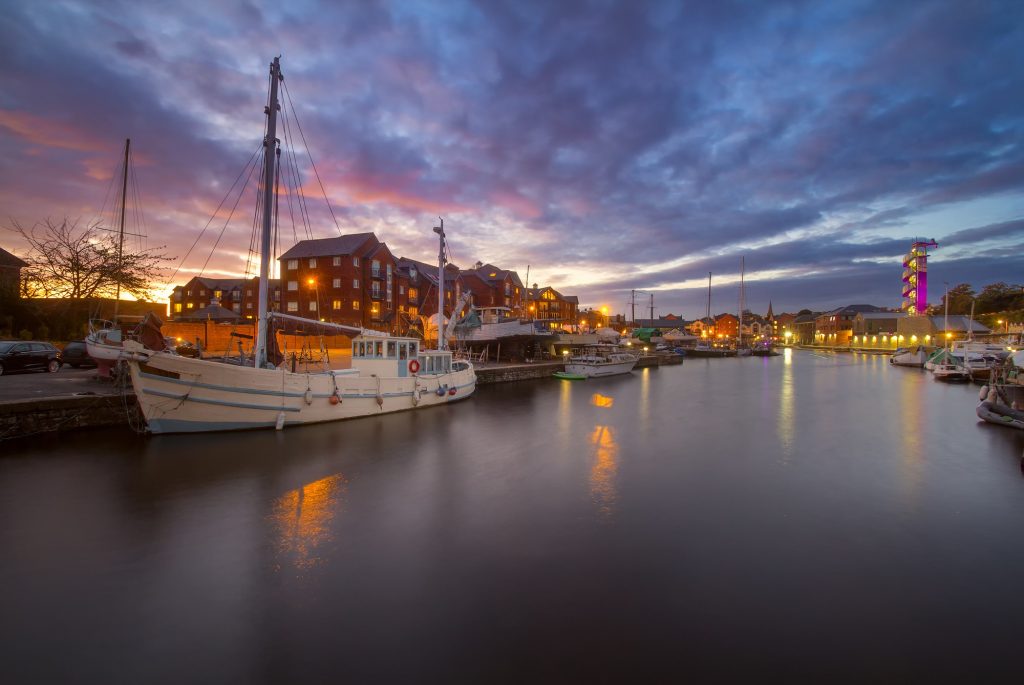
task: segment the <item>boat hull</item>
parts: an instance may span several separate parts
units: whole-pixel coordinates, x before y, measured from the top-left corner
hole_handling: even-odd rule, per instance
[[[286,427],[354,418],[445,404],[467,398],[475,391],[476,377],[471,365],[466,369],[438,375],[413,375],[401,378],[379,378],[347,370],[312,374],[292,373],[282,369],[261,369],[158,353],[146,359],[130,359],[128,364],[138,403],[151,433],[203,432]]]
[[[599,362],[581,362],[577,363],[569,362],[565,364],[565,373],[590,378],[620,375],[630,373],[637,363],[636,359],[629,361],[601,363]]]
[[[1005,426],[1024,430],[1024,412],[1007,407],[1003,405],[987,401],[983,401],[978,406],[976,410],[977,416],[987,422],[997,425]]]

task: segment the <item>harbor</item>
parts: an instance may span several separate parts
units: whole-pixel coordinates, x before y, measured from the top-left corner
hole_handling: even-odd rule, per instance
[[[590,680],[755,679],[765,672],[786,673],[790,679],[861,682],[911,673],[914,680],[997,681],[1017,665],[1016,635],[1024,610],[1017,587],[1024,568],[1015,513],[1024,507],[1024,432],[991,426],[973,416],[978,386],[937,384],[924,370],[892,367],[883,356],[786,349],[780,358],[688,359],[681,364],[577,383],[549,378],[483,385],[469,402],[285,430],[143,437],[123,428],[40,435],[0,455],[0,509],[18,514],[0,526],[7,596],[0,626],[24,646],[6,653],[5,672],[17,681],[185,680],[199,671],[216,682],[324,679],[343,671],[351,680],[550,681],[567,672]],[[44,658],[53,643],[62,644],[60,660]],[[741,634],[743,659],[732,658]]]

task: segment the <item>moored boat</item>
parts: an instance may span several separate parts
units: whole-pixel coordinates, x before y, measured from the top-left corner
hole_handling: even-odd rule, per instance
[[[967,382],[971,380],[970,375],[964,366],[953,361],[949,361],[937,365],[933,371],[934,378],[939,381],[952,382]]]
[[[925,349],[921,346],[917,346],[912,348],[897,348],[893,353],[889,360],[890,365],[901,366],[915,367],[919,368],[924,366],[926,359]]]
[[[443,335],[438,335],[438,350],[423,350],[419,340],[325,322],[319,322],[270,311],[268,290],[273,214],[277,205],[275,193],[277,142],[278,83],[283,80],[278,57],[270,67],[270,94],[265,112],[268,118],[264,148],[264,168],[258,316],[252,355],[230,363],[179,356],[166,351],[151,353],[131,339],[123,343],[137,400],[151,433],[197,432],[293,426],[352,418],[444,404],[471,396],[477,379],[471,362],[454,359]],[[294,362],[290,369],[278,348],[275,328],[291,325],[337,333],[358,334],[353,338],[351,369],[324,369],[320,372],[296,371]],[[444,221],[432,230],[440,236],[439,273],[443,274],[446,262]],[[445,279],[439,279],[438,297],[439,311],[443,311]]]
[[[582,354],[572,356],[568,358],[565,364],[565,373],[583,376],[587,378],[608,376],[624,374],[631,372],[638,360],[637,356],[631,353],[601,349],[602,346],[594,346],[585,350]]]
[[[986,401],[982,401],[978,406],[976,410],[977,416],[987,422],[997,425],[1005,426],[1024,430],[1024,411],[1017,410],[997,402]]]

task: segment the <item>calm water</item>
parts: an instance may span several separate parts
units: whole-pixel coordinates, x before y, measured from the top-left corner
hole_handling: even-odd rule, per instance
[[[1018,681],[1024,669],[1019,646],[1024,623],[1024,480],[1021,469],[1024,433],[979,423],[973,413],[978,388],[941,385],[921,371],[891,368],[882,357],[798,353],[773,359],[688,360],[682,366],[636,371],[632,376],[574,383],[548,380],[485,387],[471,400],[442,408],[289,431],[145,438],[114,430],[0,447],[0,652],[4,682],[475,682],[767,680],[772,675],[800,681]]]

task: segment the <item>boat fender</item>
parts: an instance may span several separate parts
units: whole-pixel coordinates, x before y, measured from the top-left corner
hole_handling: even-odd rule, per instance
[[[979,392],[979,400],[984,402],[988,394],[988,386],[982,386]]]
[[[383,395],[379,394],[377,395],[376,396],[376,401],[379,407],[383,407],[384,400]]]
[[[412,397],[412,402],[413,406],[417,406],[419,403],[419,394],[416,392],[414,392],[411,397]]]
[[[341,399],[336,390],[329,398],[330,404],[335,405],[341,403]]]
[[[275,430],[282,430],[284,426],[285,422],[285,414],[282,410],[277,417],[275,426]]]
[[[420,367],[420,363],[415,358],[409,361],[408,367],[410,372],[415,374],[419,371]]]
[[[445,392],[444,388],[443,387],[439,387],[436,392],[437,396],[442,397],[444,396]]]
[[[994,403],[996,403],[999,398],[997,389],[993,386],[989,388],[987,397],[987,401]]]
[[[313,394],[311,390],[307,388],[304,394],[304,400],[307,405],[311,405],[313,400]]]
[[[457,388],[453,387],[448,390],[448,395],[453,396],[457,394]]]

